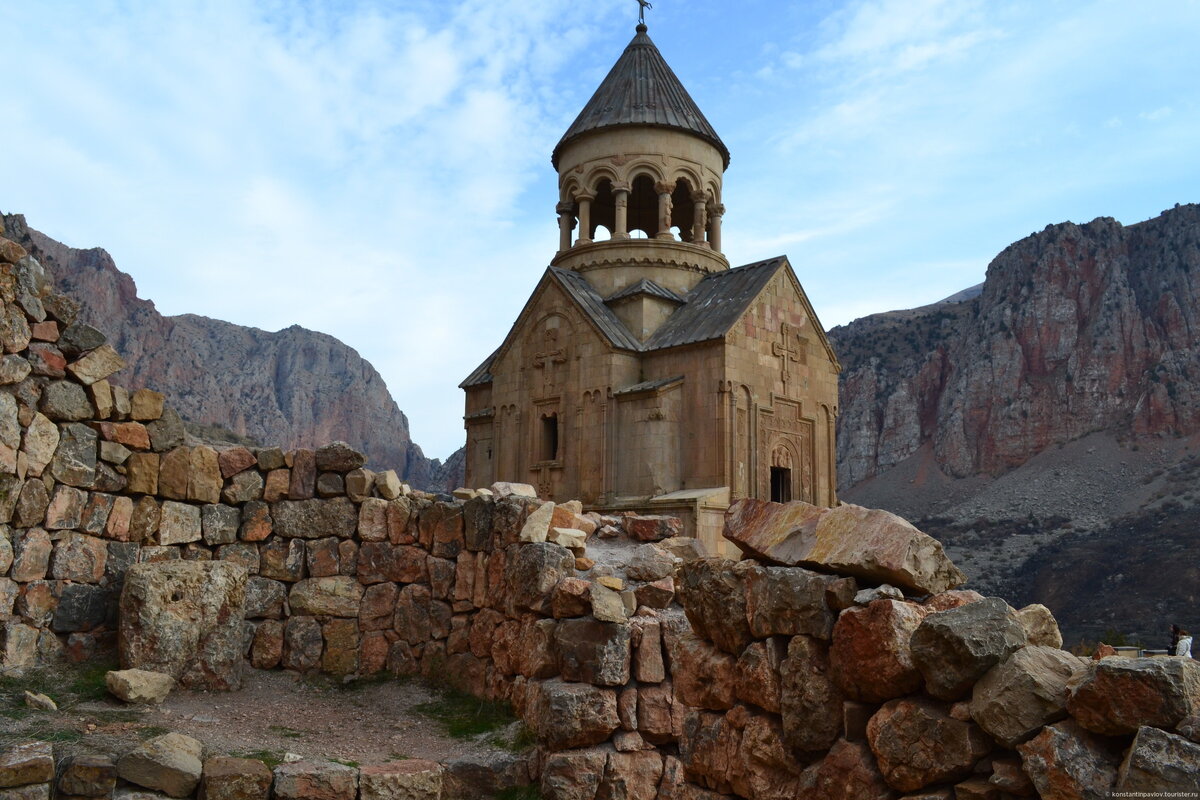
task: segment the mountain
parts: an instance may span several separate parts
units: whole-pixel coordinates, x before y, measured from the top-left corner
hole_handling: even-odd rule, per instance
[[[118,269],[110,255],[102,249],[73,249],[28,227],[20,214],[3,217],[8,235],[32,253],[54,276],[61,291],[84,303],[80,319],[105,333],[130,364],[115,379],[132,390],[148,385],[167,394],[173,407],[190,423],[219,426],[267,445],[310,447],[341,439],[364,452],[375,469],[391,468],[416,487],[437,489],[452,481],[437,459],[428,459],[410,437],[408,420],[395,403],[378,371],[354,350],[334,337],[295,326],[274,333],[196,315],[162,316],[151,301],[139,297],[133,279]]]
[[[1152,637],[1164,623],[1153,615],[1200,615],[1188,606],[1200,556],[1194,527],[1176,524],[1192,515],[1194,496],[1184,478],[1198,471],[1193,451],[1200,442],[1200,205],[1184,205],[1129,227],[1109,218],[1053,225],[1008,247],[992,261],[977,297],[969,291],[923,308],[872,315],[828,332],[844,365],[838,440],[839,480],[843,499],[887,508],[917,520],[945,542],[982,588],[1046,601],[1073,632],[1096,637],[1110,627]]]

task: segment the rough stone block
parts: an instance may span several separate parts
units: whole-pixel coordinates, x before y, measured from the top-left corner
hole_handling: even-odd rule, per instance
[[[48,782],[54,779],[55,767],[52,745],[48,742],[32,741],[14,745],[0,751],[0,788],[5,788]]]
[[[1026,644],[1026,635],[1013,610],[1000,598],[989,598],[949,610],[932,614],[925,618],[912,636],[911,647],[914,662],[924,677],[927,691],[935,697],[945,700],[957,700],[969,693],[973,684],[989,670]]]
[[[189,797],[201,780],[202,772],[202,744],[191,737],[176,733],[168,733],[149,740],[123,756],[117,761],[117,770],[121,778],[139,786],[161,791],[173,797]]]
[[[132,394],[130,400],[130,414],[133,419],[140,422],[150,422],[161,418],[164,410],[165,395],[143,387]]]
[[[104,541],[94,536],[75,533],[66,533],[55,544],[50,563],[49,571],[50,577],[56,580],[66,580],[84,583],[98,583],[104,575],[107,555],[107,547]]]
[[[275,533],[281,536],[291,538],[315,539],[333,536],[348,538],[354,535],[358,522],[358,510],[350,500],[345,498],[313,499],[297,501],[281,501],[271,505]]]
[[[1200,746],[1180,736],[1153,727],[1145,726],[1140,728],[1119,769],[1115,790],[1115,796],[1168,796],[1172,793],[1200,793]]]
[[[533,684],[530,689],[528,722],[542,743],[551,751],[594,745],[607,740],[620,724],[618,715],[615,691],[582,684],[572,684],[551,680]]]
[[[1004,746],[1011,748],[1033,735],[1045,725],[1066,717],[1068,687],[1074,678],[1085,670],[1085,664],[1068,652],[1045,646],[1025,646],[990,670],[975,684],[970,705],[971,717],[989,734]]]
[[[241,681],[242,653],[242,632],[247,574],[243,567],[227,562],[174,561],[154,564],[139,564],[129,568],[120,602],[120,651],[122,666],[169,674],[185,687],[225,690],[239,688]]]
[[[365,766],[360,769],[360,800],[441,800],[443,796],[444,770],[441,764],[417,758],[382,764]]]
[[[208,758],[204,763],[199,795],[200,800],[268,800],[274,776],[272,772],[262,761],[222,756]]]
[[[74,797],[107,798],[112,796],[118,777],[116,765],[108,756],[87,754],[70,755],[63,760],[58,769],[57,789],[59,797]]]
[[[293,613],[320,616],[352,617],[357,618],[364,589],[362,585],[352,577],[342,576],[303,579],[294,585],[289,594],[289,605]]]
[[[1041,797],[1109,798],[1115,783],[1120,760],[1120,750],[1110,741],[1094,735],[1069,719],[1045,727],[1036,737],[1017,746],[1026,772]]]
[[[1066,707],[1078,724],[1093,732],[1108,735],[1133,734],[1146,725],[1171,729],[1187,717],[1200,710],[1200,665],[1188,658],[1134,658],[1110,657],[1089,663],[1084,677],[1072,688]]]
[[[562,677],[569,681],[578,681],[600,686],[623,686],[629,681],[631,674],[631,631],[628,624],[616,624],[587,619],[567,619],[558,624],[556,638],[556,648]]]
[[[161,516],[158,531],[159,544],[172,545],[198,541],[202,538],[202,520],[200,507],[173,501],[164,501],[161,508]]]
[[[363,466],[366,462],[366,457],[345,442],[337,441],[319,448],[316,452],[316,466],[319,471],[346,473]]]
[[[274,770],[274,799],[279,800],[356,800],[358,787],[358,769],[330,762],[299,761],[281,764]]]
[[[745,570],[755,568],[753,562],[745,562],[739,567],[736,562],[727,559],[707,558],[684,563],[680,569],[676,584],[678,598],[697,635],[712,642],[722,650],[737,657],[753,639],[748,620],[744,580]]]
[[[134,704],[157,704],[163,702],[175,686],[175,679],[168,674],[137,669],[109,671],[105,677],[106,686],[109,692],[124,702]]]

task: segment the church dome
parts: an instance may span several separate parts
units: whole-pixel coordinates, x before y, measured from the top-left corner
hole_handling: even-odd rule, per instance
[[[596,91],[554,149],[551,162],[557,170],[564,147],[586,134],[603,129],[646,126],[672,129],[694,135],[706,141],[718,150],[727,169],[730,158],[729,151],[649,37],[645,24],[639,24],[634,37]]]

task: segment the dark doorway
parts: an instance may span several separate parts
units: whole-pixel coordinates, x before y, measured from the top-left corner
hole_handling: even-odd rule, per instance
[[[782,503],[790,502],[792,499],[791,485],[792,487],[791,470],[787,468],[777,467],[770,467],[771,489],[771,501]]]

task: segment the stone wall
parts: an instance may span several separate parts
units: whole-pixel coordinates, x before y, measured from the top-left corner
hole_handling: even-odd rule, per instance
[[[670,518],[584,516],[577,503],[542,503],[519,487],[500,485],[447,502],[409,491],[390,472],[376,475],[345,445],[287,452],[189,444],[178,420],[155,391],[128,394],[105,381],[123,362],[96,330],[74,323],[74,305],[53,292],[37,264],[9,241],[0,240],[0,523],[0,670],[16,670],[61,657],[82,661],[115,644],[119,622],[125,660],[131,660],[140,614],[117,618],[120,587],[156,562],[225,561],[232,606],[245,618],[232,661],[174,670],[185,685],[232,688],[242,664],[347,675],[437,673],[478,696],[509,701],[538,737],[530,771],[545,797],[566,800],[755,798],[900,798],[1101,797],[1108,792],[1195,788],[1200,774],[1200,667],[1185,659],[1083,661],[1063,651],[1053,618],[1040,606],[1015,611],[1002,601],[952,589],[964,579],[933,541],[894,516],[849,505],[829,510],[798,504],[741,503],[731,511],[725,534],[751,557],[739,561],[705,558]],[[230,622],[220,606],[212,614],[218,625]]]

